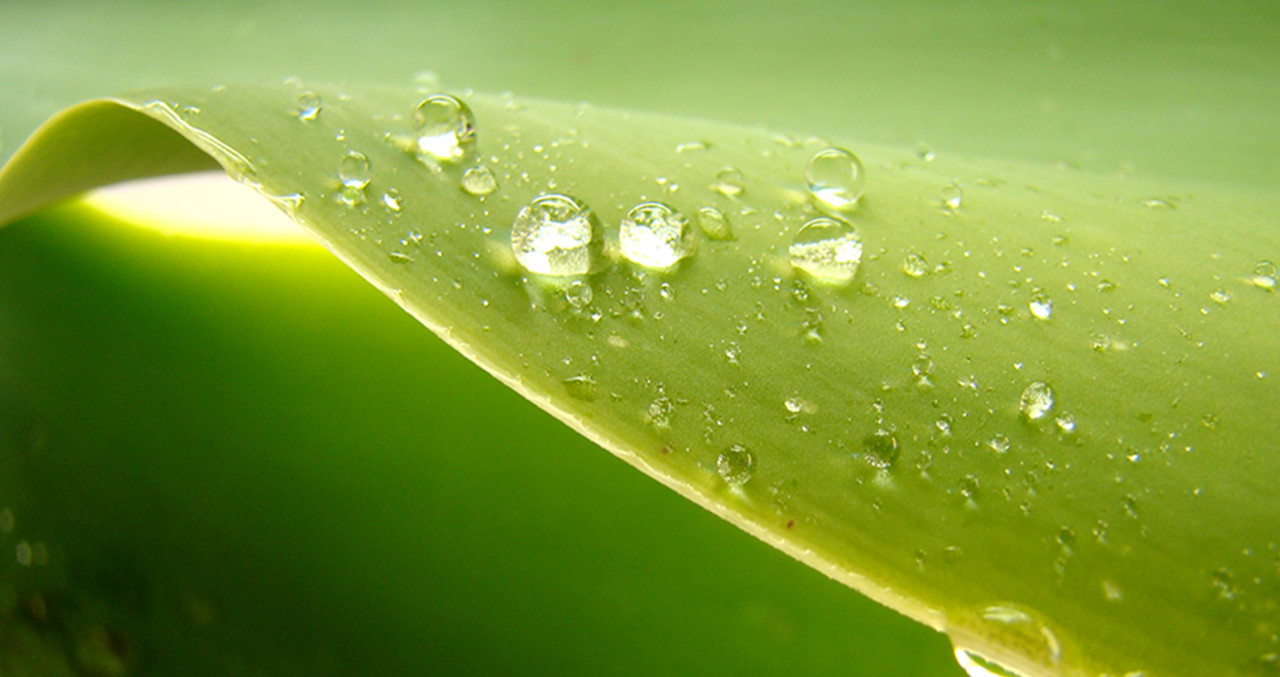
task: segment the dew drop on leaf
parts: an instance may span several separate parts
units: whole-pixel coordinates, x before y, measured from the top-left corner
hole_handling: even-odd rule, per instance
[[[717,458],[717,470],[722,479],[730,485],[735,487],[743,485],[751,479],[754,467],[754,458],[750,450],[740,444],[734,444],[723,451]]]
[[[865,173],[860,160],[850,151],[840,148],[828,148],[817,152],[811,157],[807,165],[805,175],[807,189],[820,205],[838,211],[845,211],[853,209],[863,194],[865,183]]]
[[[320,96],[311,90],[300,93],[297,99],[297,108],[296,115],[298,119],[304,122],[310,122],[317,119],[322,109],[322,100]]]
[[[892,431],[884,429],[878,429],[864,438],[862,446],[863,458],[867,463],[877,468],[886,469],[892,466],[900,454],[900,447],[898,439]]]
[[[734,167],[725,167],[717,172],[714,179],[710,185],[712,189],[728,197],[735,198],[744,191],[744,178],[742,172],[738,169]]]
[[[633,207],[622,220],[619,233],[619,242],[622,254],[629,260],[644,267],[662,270],[669,269],[693,253],[694,246],[693,231],[686,217],[668,205],[657,202],[644,202]]]
[[[513,253],[518,263],[531,273],[552,276],[584,275],[591,272],[602,251],[603,244],[602,229],[591,210],[571,197],[559,194],[544,194],[522,207],[514,221],[511,236]]]
[[[789,248],[790,261],[793,267],[807,273],[818,281],[838,285],[847,285],[854,279],[862,256],[863,246],[850,226],[839,221],[826,217],[818,217],[804,224],[795,235]]]
[[[1038,420],[1044,418],[1052,408],[1054,404],[1053,392],[1050,386],[1045,383],[1037,381],[1032,383],[1025,388],[1021,396],[1019,407],[1023,415],[1030,420]]]
[[[446,94],[438,94],[425,98],[415,109],[412,120],[412,127],[416,137],[416,146],[421,153],[439,161],[456,162],[473,151],[476,135],[475,119],[468,106],[456,97]]]
[[[717,208],[710,206],[699,208],[697,215],[698,226],[710,240],[725,241],[734,239],[727,217]]]
[[[1278,274],[1277,265],[1271,261],[1267,260],[1261,260],[1255,266],[1250,282],[1255,286],[1266,291],[1274,291],[1278,285]]]
[[[470,195],[483,196],[490,194],[497,189],[497,180],[492,171],[486,165],[478,165],[465,170],[460,183],[461,188]]]
[[[368,157],[359,151],[349,150],[340,161],[338,169],[339,178],[343,186],[356,189],[364,189],[371,180],[371,166]]]

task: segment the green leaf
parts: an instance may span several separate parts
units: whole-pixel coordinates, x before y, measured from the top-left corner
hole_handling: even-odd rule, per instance
[[[1102,177],[1083,172],[973,159],[923,159],[911,152],[841,141],[859,153],[869,175],[866,197],[848,214],[865,252],[852,286],[830,285],[792,268],[787,250],[801,227],[822,212],[804,187],[806,161],[831,142],[710,123],[505,97],[462,96],[475,113],[479,147],[453,162],[418,151],[411,119],[423,93],[403,89],[299,86],[164,90],[71,109],[18,154],[0,177],[0,196],[22,175],[44,185],[83,159],[45,144],[130,108],[184,136],[306,226],[340,258],[460,351],[541,407],[673,489],[834,578],[949,635],[969,661],[990,661],[1021,674],[1254,673],[1275,667],[1277,461],[1264,444],[1277,403],[1275,336],[1280,322],[1263,259],[1276,260],[1280,241],[1266,226],[1273,198],[1265,192]],[[588,276],[550,279],[523,271],[511,254],[511,225],[528,202],[548,191],[570,195],[591,208],[608,233],[605,254]],[[726,215],[734,239],[701,238],[695,254],[668,272],[646,270],[622,257],[616,227],[634,204],[659,200],[692,217],[707,207]],[[463,176],[484,166],[496,176],[497,190],[480,196],[464,189]],[[144,154],[120,162],[133,176],[149,171]]]

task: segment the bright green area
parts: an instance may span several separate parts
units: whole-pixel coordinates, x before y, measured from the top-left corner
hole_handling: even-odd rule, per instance
[[[0,536],[6,596],[4,675],[30,675],[35,648],[14,646],[15,619],[64,659],[69,647],[99,649],[93,634],[104,628],[118,635],[115,652],[132,658],[127,674],[778,674],[947,674],[955,670],[942,637],[789,560],[628,468],[484,375],[322,250],[171,239],[64,210],[5,229],[0,237],[3,490],[15,529]],[[49,565],[21,567],[11,557],[18,543],[45,544]],[[33,623],[26,611],[35,593],[45,596],[49,620]]]

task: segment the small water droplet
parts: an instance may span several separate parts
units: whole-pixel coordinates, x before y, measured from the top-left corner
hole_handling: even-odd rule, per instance
[[[1213,586],[1216,589],[1219,599],[1226,601],[1232,600],[1236,598],[1238,591],[1234,583],[1234,574],[1230,569],[1223,567],[1214,571],[1211,578]]]
[[[382,202],[385,208],[392,212],[399,212],[401,209],[402,197],[399,191],[394,188],[389,188],[382,194]]]
[[[595,380],[586,374],[578,374],[564,379],[564,383],[566,390],[570,396],[576,399],[587,401],[592,401],[596,399],[597,384]]]
[[[750,450],[740,444],[733,444],[724,451],[717,457],[717,471],[724,481],[730,485],[736,487],[743,485],[752,478],[754,466],[754,458]]]
[[[1108,279],[1104,279],[1098,282],[1097,286],[1098,292],[1107,293],[1114,291],[1118,285],[1114,282]]]
[[[476,196],[485,196],[497,189],[497,180],[492,171],[485,165],[477,165],[466,170],[463,175],[460,184],[463,190],[469,194]]]
[[[963,197],[963,191],[961,186],[958,181],[953,181],[943,186],[940,193],[942,204],[945,209],[953,211],[959,209],[962,203]]]
[[[297,110],[296,114],[299,120],[306,122],[310,122],[316,120],[321,112],[322,108],[322,100],[320,96],[311,90],[300,93],[297,99]]]
[[[416,144],[420,152],[438,161],[455,162],[471,153],[475,145],[476,131],[474,116],[467,105],[452,95],[438,94],[428,97],[419,103],[413,114],[412,127],[417,137]]]
[[[852,228],[846,224],[827,217],[819,217],[808,222],[796,233],[789,248],[790,262],[792,266],[809,274],[818,281],[839,285],[847,285],[854,279],[861,259],[863,248]]]
[[[989,447],[998,453],[1004,454],[1008,452],[1011,447],[1010,439],[1005,434],[995,434],[987,443]]]
[[[710,185],[712,189],[730,198],[735,198],[744,191],[744,178],[742,172],[738,169],[734,167],[725,167],[718,171]]]
[[[1033,613],[1009,604],[998,604],[985,607],[978,614],[983,628],[979,633],[996,640],[999,644],[1013,649],[1026,663],[1028,668],[1039,666],[1042,670],[1047,668],[1051,674],[1056,673],[1062,657],[1062,646],[1055,633]],[[1024,677],[1025,673],[997,661],[975,649],[965,648],[958,641],[955,645],[956,659],[971,677]]]
[[[718,208],[707,206],[699,209],[697,216],[698,225],[702,231],[709,239],[719,241],[726,241],[735,239],[727,218]]]
[[[693,231],[685,216],[666,204],[655,202],[647,202],[634,206],[622,220],[619,233],[619,242],[623,256],[633,262],[645,267],[662,270],[668,269],[693,253],[694,245]]]
[[[1218,289],[1211,293],[1209,296],[1212,301],[1220,305],[1225,305],[1231,301],[1232,297],[1230,293],[1224,289]]]
[[[674,288],[668,283],[664,282],[659,285],[658,290],[659,296],[666,301],[674,300],[675,294]]]
[[[832,147],[822,150],[812,156],[807,165],[805,174],[807,189],[820,205],[838,211],[845,211],[853,209],[863,194],[865,183],[865,172],[861,162],[856,155],[845,149]]]
[[[1158,198],[1150,198],[1142,200],[1142,204],[1147,208],[1165,210],[1172,210],[1176,209],[1176,205],[1169,200]]]
[[[1053,301],[1042,291],[1035,291],[1028,305],[1031,313],[1036,319],[1043,320],[1049,320],[1053,311]]]
[[[876,468],[887,469],[896,461],[900,454],[900,446],[896,435],[891,431],[884,429],[878,429],[863,439],[862,447],[863,459],[869,464]]]
[[[1268,260],[1261,260],[1255,266],[1250,280],[1253,285],[1268,292],[1274,291],[1278,285],[1278,272],[1276,264]]]
[[[929,274],[929,267],[927,262],[922,255],[913,252],[907,254],[903,262],[902,267],[903,272],[909,276],[917,279]]]
[[[602,229],[591,210],[569,196],[558,194],[545,194],[536,198],[520,210],[513,224],[511,239],[514,257],[525,269],[536,274],[555,276],[586,275],[592,271],[602,251],[603,244]]]
[[[671,400],[664,395],[660,395],[651,402],[646,411],[646,420],[657,429],[669,429],[671,416],[674,410],[674,406]]]
[[[343,186],[356,189],[364,189],[371,180],[371,167],[369,159],[361,151],[349,150],[340,161],[338,169],[339,177]]]
[[[1065,434],[1070,434],[1074,432],[1076,428],[1076,421],[1073,415],[1069,414],[1064,414],[1055,419],[1055,423],[1060,431]]]
[[[1037,381],[1028,385],[1021,395],[1019,407],[1023,415],[1030,420],[1038,420],[1045,417],[1054,405],[1054,399],[1053,392],[1050,386],[1042,382]]]
[[[594,293],[592,287],[587,283],[581,280],[575,280],[566,286],[564,292],[566,300],[570,305],[576,308],[583,308],[587,306],[592,302]]]
[[[404,264],[413,262],[414,260],[412,256],[406,253],[397,251],[388,252],[388,257],[391,262],[399,264]]]

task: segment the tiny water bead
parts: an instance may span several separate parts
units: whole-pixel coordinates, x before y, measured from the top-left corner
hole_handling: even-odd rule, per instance
[[[846,149],[832,147],[819,151],[810,158],[805,171],[806,186],[811,195],[823,206],[838,211],[845,211],[853,209],[863,194],[865,183],[865,173],[861,161],[852,153]]]
[[[828,217],[819,217],[805,223],[795,235],[789,248],[790,263],[794,267],[810,275],[818,281],[836,285],[847,285],[854,279],[862,257],[863,247],[853,230],[849,225]]]
[[[1027,419],[1035,421],[1044,418],[1054,406],[1054,396],[1051,387],[1045,383],[1037,381],[1032,383],[1025,388],[1020,399],[1020,410]]]
[[[717,457],[717,470],[722,479],[728,484],[735,487],[741,486],[751,479],[754,466],[754,457],[750,450],[739,444],[733,444],[726,449]]]
[[[634,206],[622,220],[619,233],[619,242],[622,254],[629,260],[644,267],[662,270],[668,269],[693,253],[695,243],[692,229],[686,217],[668,205],[657,202],[646,202]]]
[[[460,183],[461,188],[470,195],[479,196],[485,196],[495,191],[498,187],[496,178],[492,171],[485,165],[479,165],[465,170]]]
[[[306,122],[310,122],[317,119],[322,109],[322,101],[320,96],[314,92],[309,90],[301,93],[297,99],[297,109],[296,114],[299,120]]]
[[[959,209],[963,200],[963,191],[961,186],[958,181],[953,181],[943,186],[940,193],[942,205],[946,210],[953,211]]]
[[[584,275],[591,272],[602,252],[603,242],[602,230],[598,221],[590,209],[571,197],[559,194],[543,194],[520,209],[514,221],[511,236],[513,253],[518,263],[531,273],[552,276]]]
[[[594,295],[592,287],[587,283],[581,280],[575,280],[566,286],[564,292],[566,300],[570,305],[576,308],[583,308],[587,306],[592,302]]]
[[[453,162],[461,159],[470,153],[475,143],[476,131],[474,116],[466,104],[452,95],[439,94],[428,97],[419,103],[413,114],[412,125],[416,137],[416,145],[420,152],[440,161]]]
[[[1280,276],[1276,264],[1268,260],[1261,260],[1255,266],[1250,281],[1254,286],[1269,292],[1274,291],[1278,285],[1278,276]]]
[[[907,254],[903,262],[902,267],[903,272],[910,277],[918,279],[927,275],[929,271],[929,267],[927,262],[922,255],[912,252]]]
[[[726,241],[734,239],[727,217],[717,208],[710,206],[699,208],[697,215],[697,223],[704,234],[709,239],[717,241]]]

